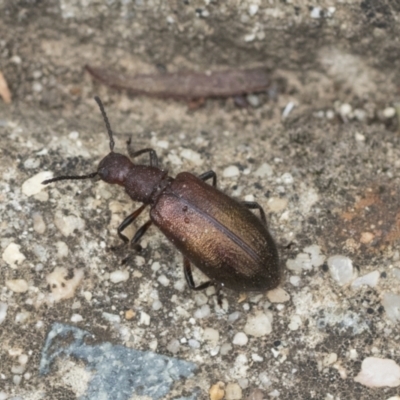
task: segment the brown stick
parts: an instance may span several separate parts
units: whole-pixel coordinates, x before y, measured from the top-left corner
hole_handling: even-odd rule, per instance
[[[215,71],[208,74],[196,72],[188,72],[159,74],[141,74],[133,76],[126,75],[103,68],[85,66],[86,70],[96,79],[106,85],[115,89],[126,90],[133,94],[141,94],[155,97],[185,99],[187,100],[214,97],[228,97],[265,91],[270,85],[270,78],[265,68],[259,68],[239,70],[235,70]]]

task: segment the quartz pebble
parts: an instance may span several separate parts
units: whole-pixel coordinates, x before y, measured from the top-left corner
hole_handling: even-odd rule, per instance
[[[228,178],[234,177],[238,176],[240,172],[238,167],[234,165],[228,167],[226,167],[223,172],[223,177]]]
[[[268,291],[267,296],[268,300],[272,303],[283,303],[288,301],[289,299],[290,301],[290,295],[283,289],[278,287],[278,288]]]
[[[196,152],[190,149],[185,149],[181,151],[180,154],[181,157],[190,161],[195,165],[197,166],[201,166],[203,163],[203,161],[199,153]]]
[[[203,333],[203,339],[207,341],[212,343],[212,344],[216,345],[219,339],[219,333],[216,329],[212,328],[206,328]]]
[[[232,343],[239,346],[243,346],[247,344],[248,343],[248,339],[247,335],[243,332],[240,332],[236,333],[233,339],[233,341]]]
[[[369,357],[364,359],[362,363],[360,373],[353,379],[357,382],[368,387],[396,387],[400,385],[400,366],[394,361],[390,359],[384,359],[373,357]]]
[[[20,246],[14,243],[10,243],[6,248],[2,254],[2,258],[11,268],[16,269],[18,264],[20,264],[26,259],[24,255],[20,252]]]
[[[272,330],[272,324],[271,326],[272,319],[272,315],[269,316],[262,312],[258,311],[255,315],[249,315],[246,323],[244,328],[244,332],[248,335],[256,337],[261,337],[270,334]]]
[[[57,211],[54,218],[54,222],[56,226],[63,235],[67,237],[71,235],[75,230],[82,231],[85,229],[85,221],[81,218],[74,215],[70,215],[66,216],[61,211]]]
[[[32,218],[33,223],[33,227],[34,229],[37,233],[42,234],[44,233],[46,229],[46,225],[42,216],[40,213],[33,213]]]
[[[400,295],[398,295],[388,292],[390,293],[386,293],[383,295],[382,304],[385,309],[387,317],[394,323],[400,322]]]
[[[114,271],[110,274],[110,281],[115,284],[118,283],[126,281],[129,279],[129,271],[125,269],[124,270],[120,270]]]
[[[1,325],[4,321],[7,315],[8,305],[5,303],[4,302],[0,302],[0,323]]]
[[[352,261],[348,257],[341,255],[336,255],[329,257],[327,261],[329,269],[331,276],[340,286],[344,286],[352,281],[354,277]]]
[[[228,400],[238,400],[242,399],[242,390],[240,386],[236,383],[229,383],[226,385],[225,394],[225,399]]]
[[[6,286],[12,291],[16,293],[23,293],[27,291],[28,291],[29,286],[27,281],[23,279],[16,279],[12,280],[7,280],[6,282]]]
[[[258,177],[262,178],[271,176],[273,173],[272,167],[268,164],[267,163],[263,163],[254,173],[255,176]]]
[[[374,271],[372,272],[367,274],[360,277],[359,277],[352,282],[351,287],[354,288],[358,288],[364,285],[371,287],[375,287],[378,283],[380,277],[380,273],[378,271]]]
[[[41,183],[45,180],[49,179],[53,177],[53,173],[49,171],[42,171],[26,180],[22,185],[22,193],[29,197],[39,193],[41,191],[46,187]]]

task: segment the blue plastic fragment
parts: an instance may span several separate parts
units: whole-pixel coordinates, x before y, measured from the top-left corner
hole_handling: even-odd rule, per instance
[[[105,342],[98,344],[86,344],[84,340],[95,337],[88,332],[69,325],[54,323],[48,335],[42,353],[40,364],[40,374],[44,375],[49,373],[53,361],[57,358],[70,356],[84,361],[88,370],[92,372],[92,378],[89,383],[87,391],[79,400],[128,400],[133,394],[147,396],[155,400],[163,398],[169,393],[174,382],[191,376],[197,367],[194,363],[162,355],[149,351],[141,351]],[[199,394],[195,389],[193,394],[188,397],[181,397],[176,400],[196,400]]]

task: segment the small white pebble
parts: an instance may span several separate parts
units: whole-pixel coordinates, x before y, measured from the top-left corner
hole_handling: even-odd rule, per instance
[[[115,323],[119,324],[121,321],[121,317],[119,315],[103,312],[102,315],[103,318],[107,321],[111,323]]]
[[[250,34],[245,35],[244,39],[246,43],[247,42],[251,42],[255,40],[256,36],[254,33],[250,33]]]
[[[340,107],[340,111],[339,111],[342,117],[347,117],[352,112],[352,108],[350,104],[346,103],[342,103]]]
[[[33,226],[33,228],[37,233],[42,234],[44,233],[46,229],[46,225],[42,216],[40,213],[35,212],[32,216]]]
[[[209,316],[211,311],[210,312],[210,308],[208,304],[205,304],[199,308],[194,312],[194,316],[196,319],[200,319],[205,318]]]
[[[165,287],[166,287],[170,284],[170,280],[163,274],[159,276],[157,280],[159,283]]]
[[[358,288],[364,285],[371,287],[376,287],[379,281],[380,275],[379,271],[374,271],[372,272],[367,274],[360,277],[359,277],[352,282],[351,287],[354,288]]]
[[[228,400],[238,400],[242,399],[242,390],[240,386],[236,383],[229,383],[226,385],[225,392],[225,399]]]
[[[265,359],[256,353],[253,353],[252,356],[252,360],[255,362],[261,362]]]
[[[129,278],[129,271],[126,269],[122,270],[113,271],[111,274],[110,272],[110,281],[115,284],[127,281]]]
[[[295,331],[299,329],[299,328],[302,324],[301,317],[297,315],[293,315],[291,318],[290,322],[288,326],[290,330]]]
[[[71,317],[71,322],[81,322],[83,319],[83,317],[79,314],[73,314]]]
[[[292,175],[289,173],[284,173],[281,177],[282,183],[286,184],[284,185],[289,185],[293,184],[294,180]]]
[[[301,279],[299,276],[292,275],[291,277],[290,275],[289,281],[293,286],[298,287],[300,285]]]
[[[188,344],[191,347],[196,349],[200,348],[200,344],[197,340],[193,339],[189,339]]]
[[[69,250],[69,249],[66,243],[62,241],[58,241],[56,242],[57,254],[58,258],[60,258],[60,259],[68,256]]]
[[[173,339],[167,346],[167,350],[172,353],[174,354],[178,353],[180,347],[180,343],[177,339]]]
[[[79,132],[77,131],[71,131],[68,135],[68,137],[72,140],[76,141],[79,137]]]
[[[261,337],[270,334],[272,331],[272,315],[267,315],[264,313],[259,311],[254,315],[250,315],[247,317],[247,321],[244,328],[244,332],[248,335],[256,337]]]
[[[152,304],[152,309],[156,311],[160,310],[162,308],[162,304],[161,301],[157,300],[155,300]]]
[[[273,173],[272,167],[268,164],[267,163],[263,163],[254,173],[255,176],[263,178],[264,177],[268,177],[272,175]]]
[[[240,173],[239,169],[237,166],[233,165],[230,166],[225,168],[223,172],[223,177],[228,178],[235,177],[239,175]]]
[[[195,165],[197,166],[201,166],[203,163],[203,161],[199,153],[196,152],[190,149],[185,149],[181,151],[180,154],[181,157],[190,161]]]
[[[161,267],[160,263],[156,261],[157,262],[153,262],[151,266],[151,270],[155,272],[157,272]]]
[[[387,317],[394,323],[396,323],[400,322],[400,296],[390,292],[383,295],[382,304],[384,306]]]
[[[37,194],[43,190],[46,186],[41,183],[45,180],[53,177],[53,173],[49,171],[42,171],[26,180],[22,185],[22,193],[29,197],[34,195]]]
[[[245,346],[248,342],[248,338],[246,334],[243,332],[239,332],[237,333],[236,333],[233,339],[232,343],[235,345],[241,346]]]
[[[354,278],[353,266],[351,259],[345,256],[341,255],[335,255],[330,257],[329,257],[327,261],[330,273],[333,279],[341,286],[343,286],[351,282]]]
[[[196,293],[194,297],[194,299],[196,303],[198,306],[203,306],[201,305],[207,304],[208,300],[207,296],[203,293]]]
[[[282,303],[286,302],[290,300],[290,295],[283,289],[279,287],[278,288],[268,291],[267,296],[268,300],[272,303]]]
[[[388,107],[383,110],[383,114],[385,118],[390,119],[388,118],[393,118],[396,114],[396,109],[392,107]]]
[[[295,107],[295,103],[293,102],[289,102],[285,107],[282,113],[282,119],[286,119]]]
[[[310,17],[314,19],[318,19],[321,18],[322,9],[319,7],[313,7],[310,13]]]
[[[396,387],[400,385],[400,367],[394,360],[388,359],[384,359],[373,357],[368,357],[363,360],[360,373],[354,378],[354,381],[368,387]]]
[[[248,11],[250,16],[252,16],[256,15],[259,9],[259,8],[258,4],[250,4]]]
[[[7,316],[8,304],[3,302],[0,302],[0,324],[2,324]]]
[[[156,146],[164,149],[168,149],[169,147],[169,142],[164,140],[161,140],[156,143]]]
[[[5,282],[7,287],[12,291],[16,293],[23,293],[27,291],[28,291],[29,286],[27,281],[23,279],[16,279],[12,280],[8,280]]]
[[[82,231],[85,229],[85,221],[81,218],[74,215],[64,215],[60,210],[55,213],[54,221],[55,225],[64,236],[70,236],[75,230]]]
[[[23,311],[18,313],[17,313],[15,318],[15,322],[18,324],[22,324],[28,321],[29,317],[30,317],[30,313],[27,311]]]
[[[14,269],[17,268],[17,265],[22,263],[26,258],[20,251],[21,246],[18,245],[14,243],[10,243],[6,248],[2,254],[2,258],[10,267]]]
[[[212,343],[215,346],[217,343],[219,339],[219,333],[216,329],[212,328],[205,328],[203,334],[203,339],[207,341]]]
[[[355,135],[355,140],[359,142],[364,142],[365,140],[365,136],[362,134],[358,132],[356,132]]]
[[[139,324],[149,326],[150,324],[150,319],[151,321],[150,315],[142,311],[141,310],[140,315]]]

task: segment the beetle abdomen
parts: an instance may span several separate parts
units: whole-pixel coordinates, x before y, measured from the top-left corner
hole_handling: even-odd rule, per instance
[[[272,289],[278,285],[280,278],[279,261],[276,246],[265,225],[249,210],[245,206],[189,173],[185,172],[178,175],[168,188],[163,192],[151,210],[151,217],[154,222],[166,236],[188,259],[211,279],[221,283],[229,288],[240,291],[256,291]]]

